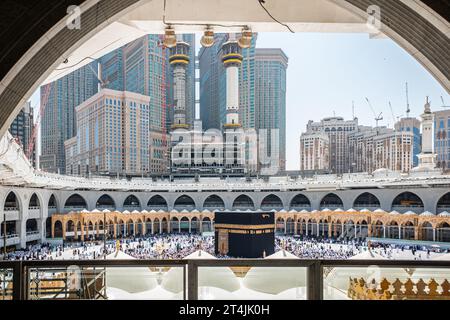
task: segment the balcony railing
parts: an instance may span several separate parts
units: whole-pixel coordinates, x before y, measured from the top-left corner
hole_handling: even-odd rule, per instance
[[[19,211],[19,208],[15,207],[4,207],[4,211],[7,212],[15,211]]]
[[[31,241],[35,241],[41,239],[40,231],[36,230],[37,231],[27,231],[26,234],[26,240],[27,242]]]
[[[15,245],[20,243],[20,238],[18,234],[9,234],[6,236],[6,240],[7,246]],[[0,240],[0,246],[4,246],[4,237],[5,236],[1,235]]]
[[[94,260],[14,261],[0,262],[0,299],[26,300],[31,299],[123,299],[124,292],[141,292],[138,297],[151,300],[152,289],[159,300],[166,293],[168,299],[271,299],[323,300],[330,299],[425,299],[450,300],[450,261],[340,260],[264,259],[231,259],[215,260],[190,259],[186,260]]]
[[[4,212],[6,217],[6,221],[12,221],[19,220],[19,210],[17,209],[12,210],[12,208],[5,208],[5,210]]]
[[[28,210],[28,214],[29,218],[33,218],[38,219],[40,216],[40,208],[38,207],[30,207]]]
[[[56,213],[57,211],[57,210],[56,206],[48,206],[48,213],[51,214]]]
[[[397,205],[393,205],[392,208],[392,210],[394,210],[400,213],[406,213],[407,211],[411,211],[416,213],[419,214],[424,211],[424,207],[419,205],[413,205],[405,206]]]

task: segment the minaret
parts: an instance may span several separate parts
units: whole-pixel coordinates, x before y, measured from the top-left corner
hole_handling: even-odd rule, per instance
[[[181,36],[177,35],[177,42],[176,46],[170,49],[169,63],[173,68],[173,79],[174,85],[173,84],[174,100],[174,113],[172,126],[172,130],[180,128],[188,129],[189,126],[186,122],[186,69],[189,62],[189,55],[190,45],[182,40]]]
[[[243,58],[240,46],[239,46],[234,34],[230,34],[227,42],[222,45],[222,61],[226,70],[226,122],[224,125],[225,128],[233,128],[240,127],[239,116],[239,68],[241,65]]]
[[[425,107],[424,105],[424,112],[421,116],[422,120],[421,124],[422,132],[422,148],[421,152],[418,156],[419,160],[419,164],[418,169],[435,169],[436,165],[435,161],[436,155],[434,152],[434,126],[433,124],[434,120],[434,116],[431,110],[429,100],[427,96]]]

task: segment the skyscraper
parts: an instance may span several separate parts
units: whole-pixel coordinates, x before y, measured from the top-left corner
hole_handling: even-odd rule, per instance
[[[261,49],[257,48],[255,52],[255,126],[257,130],[266,129],[270,131],[274,129],[278,130],[278,142],[269,141],[268,148],[269,153],[277,151],[271,148],[278,147],[280,170],[285,170],[286,160],[286,72],[288,64],[288,58],[281,49]]]
[[[220,104],[219,97],[219,82],[223,82],[222,75],[219,71],[222,70],[220,51],[226,37],[226,34],[215,34],[215,44],[209,48],[201,47],[198,55],[200,74],[200,117],[203,123],[204,129],[217,129],[221,128]]]
[[[103,56],[89,66],[85,66],[51,83],[48,103],[42,119],[41,130],[42,143],[41,162],[42,169],[46,171],[64,173],[66,169],[64,147],[64,141],[76,136],[76,128],[75,107],[94,95],[101,87],[114,90],[133,92],[150,97],[150,117],[149,129],[153,134],[154,139],[150,139],[160,144],[154,148],[158,150],[157,155],[161,154],[159,147],[166,144],[166,133],[171,124],[173,103],[171,92],[173,85],[169,63],[169,50],[163,50],[160,39],[160,35],[147,35],[134,41]],[[190,50],[191,61],[186,70],[186,121],[192,123],[195,111],[195,50]],[[193,34],[181,36],[193,47],[195,43],[195,39]],[[99,75],[103,82],[101,86],[95,73]],[[44,87],[41,87],[41,101],[44,95]],[[154,165],[159,168],[166,167],[166,164]]]
[[[366,172],[371,173],[378,169],[386,169],[408,173],[413,167],[413,149],[414,137],[412,131],[403,130],[395,131],[389,128],[383,127],[374,128],[370,127],[359,126],[357,130],[348,136],[349,141],[348,146],[350,169],[351,172]]]
[[[48,85],[50,90],[47,103],[44,111],[42,115],[41,126],[41,147],[40,166],[44,171],[65,173],[66,164],[64,142],[68,139],[76,135],[77,130],[75,112],[75,107],[82,103],[95,94],[98,90],[98,80],[93,70],[98,70],[98,62],[94,61],[49,84]],[[44,99],[47,86],[41,86],[41,103]]]
[[[256,79],[256,66],[255,57],[256,49],[257,33],[253,33],[250,48],[243,48],[242,51],[243,60],[240,68],[239,81],[240,90],[239,94],[240,106],[240,119],[243,129],[256,128]]]
[[[304,172],[305,171],[310,171],[314,172],[321,171],[325,171],[329,169],[329,140],[328,136],[323,132],[313,132],[309,133],[303,133],[300,138],[300,170]]]
[[[163,83],[165,76],[163,76],[163,64],[168,65],[167,57],[163,54],[163,50],[160,42],[159,35],[146,35],[124,46],[123,50],[124,62],[125,91],[137,93],[150,97],[150,111],[151,116],[150,123],[150,130],[161,131],[165,128],[163,110],[163,103],[166,98]]]
[[[16,117],[12,123],[9,130],[12,135],[22,147],[25,152],[27,151],[32,133],[34,122],[33,109],[30,102],[28,101]],[[35,148],[34,146],[31,159],[29,159],[34,166],[35,160]]]
[[[307,133],[314,132],[325,132],[329,138],[329,154],[330,170],[334,173],[340,174],[349,172],[351,170],[350,163],[348,139],[349,135],[357,130],[358,126],[358,122],[357,118],[350,120],[345,120],[341,117],[328,117],[330,118],[325,118],[319,122],[309,121],[307,125]]]
[[[98,59],[99,65],[99,75],[104,83],[104,87],[114,90],[124,90],[124,69],[123,46],[109,53]]]
[[[65,142],[67,174],[82,175],[89,173],[107,173],[112,174],[121,173],[133,175],[147,173],[150,165],[149,157],[150,139],[149,121],[150,115],[149,97],[140,94],[123,91],[119,91],[104,89],[83,103],[76,107],[77,127],[77,135]]]
[[[151,102],[151,121],[150,130],[162,131],[164,127],[166,131],[170,128],[173,117],[173,107],[174,105],[173,94],[174,83],[171,68],[169,64],[170,49],[163,50],[160,35],[155,34],[151,34],[140,38],[128,44],[123,47],[124,88],[121,89],[150,96]],[[186,67],[185,91],[186,109],[186,123],[192,125],[195,114],[195,34],[186,34],[179,36],[182,41],[187,43],[191,48],[188,53],[190,62]],[[120,88],[107,86],[112,89],[120,90]],[[166,108],[163,116],[164,103]]]
[[[358,119],[346,120],[340,117],[324,118],[321,122],[309,121],[306,133],[302,134],[301,141],[301,150],[309,146],[314,142],[318,145],[311,137],[319,133],[324,134],[328,137],[329,155],[329,169],[334,173],[340,174],[350,172],[366,172],[371,173],[378,169],[387,169],[406,173],[410,171],[414,166],[413,162],[415,137],[414,130],[400,129],[403,124],[404,128],[417,123],[411,119],[398,123],[398,130],[391,129],[386,127],[371,127],[358,125]],[[319,159],[307,159],[301,152],[301,161],[304,162],[320,163]],[[308,152],[308,156],[311,156],[312,152]],[[322,141],[321,144],[326,145]],[[321,153],[317,153],[322,157]],[[306,167],[302,164],[302,168]]]

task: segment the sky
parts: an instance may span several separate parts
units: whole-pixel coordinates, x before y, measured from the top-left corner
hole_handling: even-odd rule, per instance
[[[352,100],[355,105],[355,116],[359,118],[359,124],[375,126],[374,115],[365,99],[369,99],[377,115],[382,111],[384,118],[379,124],[392,127],[394,122],[388,103],[391,102],[395,119],[406,114],[406,100],[405,83],[408,82],[411,116],[419,117],[422,112],[426,96],[430,96],[432,110],[442,110],[441,95],[447,105],[450,105],[450,97],[443,88],[424,67],[393,41],[388,38],[370,39],[368,34],[310,33],[282,33],[258,33],[257,48],[281,48],[289,58],[287,74],[286,136],[287,154],[287,170],[299,170],[299,140],[301,133],[305,130],[308,120],[318,121],[325,117],[336,115],[348,119],[352,119]],[[39,100],[39,95],[37,91],[32,98],[32,105],[36,106]]]
[[[258,33],[257,48],[281,48],[289,58],[287,73],[287,99],[286,114],[287,124],[286,135],[287,155],[287,170],[299,170],[299,140],[301,132],[305,131],[308,120],[318,121],[325,117],[336,115],[348,119],[352,119],[352,100],[355,104],[355,116],[359,118],[359,124],[375,126],[374,115],[364,97],[368,98],[377,114],[383,112],[384,120],[379,124],[393,126],[394,121],[388,103],[391,102],[395,119],[406,114],[406,100],[405,83],[408,82],[411,116],[419,117],[423,110],[426,96],[430,96],[432,110],[442,110],[441,95],[447,105],[450,105],[450,97],[443,88],[425,68],[396,43],[388,38],[380,39],[370,39],[368,34],[273,33]]]

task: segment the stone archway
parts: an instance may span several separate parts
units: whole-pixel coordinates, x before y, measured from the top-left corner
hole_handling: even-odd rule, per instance
[[[368,192],[364,192],[357,197],[353,203],[353,208],[359,210],[363,209],[374,210],[378,208],[380,208],[380,202],[378,198],[374,195],[373,194]]]
[[[401,213],[406,213],[404,212],[411,211],[420,214],[424,209],[424,204],[421,198],[416,194],[415,193],[406,191],[399,194],[395,197],[392,203],[392,209]]]
[[[87,209],[87,205],[86,201],[83,197],[78,194],[73,194],[65,201],[64,205],[64,209],[67,210],[72,211],[78,211],[83,209]]]
[[[260,208],[263,210],[279,210],[283,209],[283,202],[277,195],[271,194],[263,198]]]
[[[116,205],[115,202],[111,196],[107,194],[104,194],[98,198],[95,205],[95,208],[100,210],[105,209],[111,210],[112,211],[116,209]]]
[[[449,212],[450,212],[450,192],[448,192],[439,199],[437,204],[436,211],[437,214],[444,212],[444,211]]]
[[[135,210],[141,210],[141,207],[139,199],[134,195],[133,194],[128,196],[127,197],[124,201],[123,206],[124,210],[132,211]]]
[[[298,194],[291,199],[290,205],[290,209],[293,209],[298,211],[303,210],[308,210],[308,212],[311,208],[311,203],[309,199],[303,194]]]
[[[232,206],[233,210],[255,210],[254,201],[247,195],[242,194],[235,198],[235,199]]]
[[[162,210],[167,211],[168,209],[168,205],[166,199],[165,199],[160,195],[154,195],[149,199],[147,203],[147,207],[152,210],[159,211],[157,210]]]
[[[175,200],[174,205],[174,209],[181,211],[182,210],[192,210],[196,208],[195,202],[190,196],[186,195],[182,195]]]
[[[321,210],[326,209],[331,209],[331,210],[339,208],[343,209],[344,207],[342,199],[337,195],[333,193],[329,193],[323,197],[320,203],[320,208]]]
[[[70,4],[79,5],[84,4],[80,19],[84,27],[73,30],[65,27],[67,20],[65,2],[57,2],[50,7],[33,3],[31,7],[25,9],[30,12],[25,22],[22,15],[9,15],[12,8],[2,8],[1,12],[8,17],[3,19],[9,22],[1,39],[5,50],[0,56],[3,67],[0,74],[1,84],[0,97],[1,112],[0,117],[0,137],[4,134],[22,105],[22,101],[26,101],[42,80],[49,75],[51,69],[64,61],[76,47],[84,43],[98,31],[135,10],[136,14],[148,11],[160,20],[161,14],[161,4],[155,1],[147,2],[136,0],[101,0],[91,1],[75,0]],[[447,15],[448,7],[429,0],[422,0],[440,13],[421,5],[410,6],[400,1],[373,0],[369,1],[353,0],[338,0],[321,3],[332,7],[331,10],[335,10],[335,14],[348,14],[363,23],[367,21],[369,5],[379,6],[383,13],[381,17],[381,30],[418,60],[450,93],[450,72],[446,57],[449,50],[448,37],[445,32],[445,22],[441,22]],[[172,5],[178,10],[173,9],[179,15],[178,20],[183,21],[183,18],[195,23],[195,18],[185,16],[197,14],[198,19],[204,23],[211,11],[216,10],[216,5],[201,0],[194,6],[188,1],[184,8],[182,0]],[[300,18],[304,1],[287,0],[272,8],[279,20],[294,23],[296,17]],[[258,16],[251,10],[243,8],[242,0],[221,1],[221,21],[234,22],[236,6],[249,16],[242,17],[250,23]],[[267,17],[266,23],[282,28]],[[145,11],[140,6],[145,3],[149,6]],[[198,12],[204,13],[205,17],[198,17]],[[17,10],[23,10],[22,6],[18,4]],[[3,2],[11,6],[14,2]],[[40,28],[34,28],[40,22]],[[326,6],[320,10],[325,11]]]
[[[203,204],[203,209],[214,210],[220,210],[225,209],[225,205],[223,200],[220,196],[213,194],[214,195],[209,195],[205,200]]]

